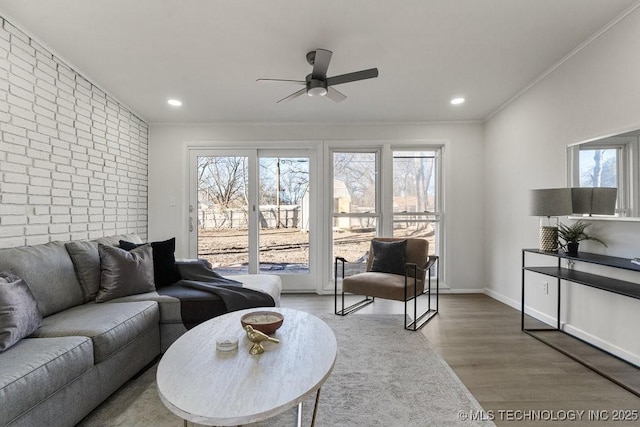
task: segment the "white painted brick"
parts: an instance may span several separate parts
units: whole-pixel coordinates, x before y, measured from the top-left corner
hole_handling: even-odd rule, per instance
[[[51,203],[51,197],[47,196],[37,195],[29,195],[28,198],[28,203],[32,205],[50,205]]]
[[[56,61],[51,53],[47,53],[37,52],[35,56],[37,61],[47,65],[53,69],[54,71],[52,74],[57,76],[57,61]]]
[[[29,186],[27,190],[27,194],[30,196],[50,196],[51,194],[51,188],[47,187],[33,186]]]
[[[12,144],[4,141],[0,141],[0,150],[3,152],[7,153],[11,153],[19,155],[26,155],[26,149],[24,146],[20,145]]]
[[[15,225],[26,225],[27,223],[26,217],[22,216],[2,216],[4,217],[0,217],[0,225],[4,226]]]
[[[49,161],[35,159],[33,162],[33,166],[38,168],[52,170],[56,170],[57,166],[53,163]]]
[[[52,204],[55,205],[68,206],[75,202],[70,198],[72,197],[52,197]]]
[[[45,98],[51,102],[55,102],[58,96],[58,91],[55,85],[43,79],[37,79],[36,82],[34,92],[36,95],[41,96]]]
[[[25,119],[21,117],[16,115],[12,115],[11,120],[12,124],[18,127],[20,127],[26,130],[30,130],[35,131],[36,129],[36,124],[33,120]]]
[[[26,239],[23,237],[12,237],[10,238],[0,238],[0,247],[7,248],[14,247],[18,247],[26,245]]]
[[[45,118],[51,120],[55,119],[55,112],[46,108],[42,107],[38,105],[34,105],[33,108],[34,113],[36,113],[36,120],[37,122],[39,118]]]
[[[52,178],[51,180],[52,173],[48,170],[31,167],[29,168],[28,169],[28,176],[33,179],[33,178],[38,179],[48,179],[49,184],[50,186],[53,182]],[[33,181],[30,182],[33,184]]]
[[[70,196],[70,190],[68,189],[53,188],[52,187],[51,192],[52,197],[57,198],[69,198]]]
[[[35,97],[34,90],[32,89],[27,90],[19,86],[14,84],[10,84],[9,87],[9,93],[24,99],[30,102],[34,102],[35,101]]]
[[[59,165],[70,165],[71,160],[69,157],[56,155],[52,154],[50,157],[50,160],[55,163]]]
[[[58,79],[55,85],[58,90],[58,95],[60,96],[64,94],[73,96],[72,95],[74,91],[73,86],[73,85],[68,84]]]
[[[22,155],[18,155],[13,153],[6,153],[6,161],[12,163],[28,166],[32,165],[33,163],[31,159]]]
[[[57,59],[44,48],[7,22],[0,32],[0,174],[0,229],[20,226],[21,236],[0,236],[0,248],[74,238],[92,238],[110,234],[134,232],[146,237],[147,217],[147,181],[148,125],[109,96]]]
[[[5,182],[0,183],[0,191],[4,193],[26,194],[27,190],[27,186],[26,184],[22,184],[10,183],[9,182],[5,180]]]
[[[34,67],[35,63],[35,58],[31,57],[29,62],[29,57],[24,57],[20,56],[13,52],[9,52],[7,58],[10,63],[29,72],[33,72]]]
[[[35,84],[37,79],[34,72],[28,71],[16,66],[12,65],[9,70],[11,74],[9,79],[11,83],[17,84],[26,89],[32,88]]]
[[[68,223],[70,223],[70,215],[52,215],[51,218],[51,222],[55,224],[67,224],[67,230],[69,230]]]
[[[6,33],[11,35],[10,39],[17,38],[25,42],[29,42],[29,37],[26,35],[16,27],[9,22],[5,20],[3,20],[3,27],[6,32]]]
[[[26,100],[25,99],[9,93],[7,96],[7,104],[10,104],[12,108],[13,107],[19,107],[24,109],[31,110],[33,106],[34,102]]]
[[[87,227],[87,224],[81,223],[83,224],[71,224],[70,226],[70,230],[72,233],[72,240],[82,240],[87,239],[86,234],[84,233],[80,233],[78,232],[86,231]]]
[[[0,237],[4,238],[5,237],[15,237],[24,235],[24,227],[23,227],[19,225],[13,225],[15,226],[0,227]]]
[[[29,110],[16,105],[10,105],[9,113],[13,116],[12,118],[12,122],[15,122],[14,118],[19,118],[23,119],[28,122],[31,122],[29,129],[34,128],[31,130],[35,130],[35,126],[33,123],[35,120],[35,113],[31,109],[31,104]]]
[[[70,233],[66,232],[67,233],[54,233],[50,231],[49,233],[50,241],[67,241],[71,239],[71,237]]]
[[[75,111],[72,110],[61,106],[58,106],[58,114],[71,118],[75,120],[76,115]]]
[[[0,152],[0,157],[3,161],[0,162],[0,172],[9,172],[20,173],[24,174],[27,173],[27,167],[23,165],[19,165],[10,163],[6,161],[4,161],[6,156],[5,157],[5,153]]]
[[[15,183],[28,184],[30,180],[29,176],[21,174],[5,172],[3,175],[3,182],[10,183]]]
[[[58,130],[54,128],[40,124],[38,124],[36,129],[38,133],[49,136],[50,137],[57,138],[58,136]]]
[[[43,81],[52,86],[53,87],[55,87],[55,78],[44,70],[43,69],[41,65],[37,65],[34,71],[33,78],[34,76],[35,80],[34,84],[38,86],[38,81]]]

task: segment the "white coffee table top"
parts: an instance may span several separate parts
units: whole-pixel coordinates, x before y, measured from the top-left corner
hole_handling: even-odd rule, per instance
[[[161,359],[157,372],[157,382],[160,398],[171,411],[185,420],[202,424],[223,426],[246,424],[267,419],[297,405],[321,387],[333,369],[337,352],[337,343],[332,330],[319,318],[305,312],[284,308],[270,307],[233,312],[212,319],[190,330],[173,343]],[[265,351],[261,356],[248,354],[252,343],[247,339],[239,320],[246,313],[259,310],[275,311],[284,314],[284,323],[272,337],[280,339],[280,344],[264,343]],[[240,337],[238,350],[228,353],[216,352],[216,337],[232,335]]]

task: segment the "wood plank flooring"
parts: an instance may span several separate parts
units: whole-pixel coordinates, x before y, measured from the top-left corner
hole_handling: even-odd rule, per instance
[[[497,426],[613,426],[640,426],[640,398],[613,383],[550,347],[520,331],[520,312],[489,297],[479,294],[440,295],[440,313],[423,328],[422,332],[450,366],[487,412],[494,415]],[[282,298],[282,306],[295,308],[317,314],[333,313],[333,296],[284,294]],[[377,299],[375,303],[363,309],[358,313],[403,313],[403,303]],[[414,333],[403,331],[400,323],[397,329],[402,333]],[[428,405],[428,395],[424,402]]]

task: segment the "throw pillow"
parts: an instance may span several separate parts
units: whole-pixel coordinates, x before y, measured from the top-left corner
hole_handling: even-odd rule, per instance
[[[152,249],[150,245],[144,245],[129,251],[120,248],[99,244],[98,248],[101,266],[101,275],[100,288],[95,301],[99,303],[125,296],[155,291],[154,283]]]
[[[160,287],[170,285],[182,279],[181,278],[180,272],[175,263],[175,237],[168,240],[157,242],[151,242],[151,246],[153,250],[153,260],[154,278],[156,287]],[[143,245],[122,240],[119,243],[119,247],[128,251]]]
[[[371,271],[389,273],[401,275],[405,275],[406,251],[406,240],[391,242],[372,240],[372,254],[373,258],[372,262]]]
[[[101,273],[100,266],[100,259],[98,249],[98,243],[93,241],[72,241],[64,244],[72,260],[77,277],[82,289],[86,301],[94,300],[97,295],[99,290]]]
[[[23,338],[27,337],[37,330],[42,319],[37,307],[37,303],[32,293],[28,287],[25,281],[13,273],[5,271],[0,271],[0,354]]]

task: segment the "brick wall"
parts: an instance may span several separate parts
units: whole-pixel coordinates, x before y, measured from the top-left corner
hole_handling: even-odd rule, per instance
[[[24,33],[0,17],[0,169],[0,247],[28,245],[57,240],[63,241],[92,238],[122,233],[136,232],[144,239],[147,233],[147,165],[148,125]]]

